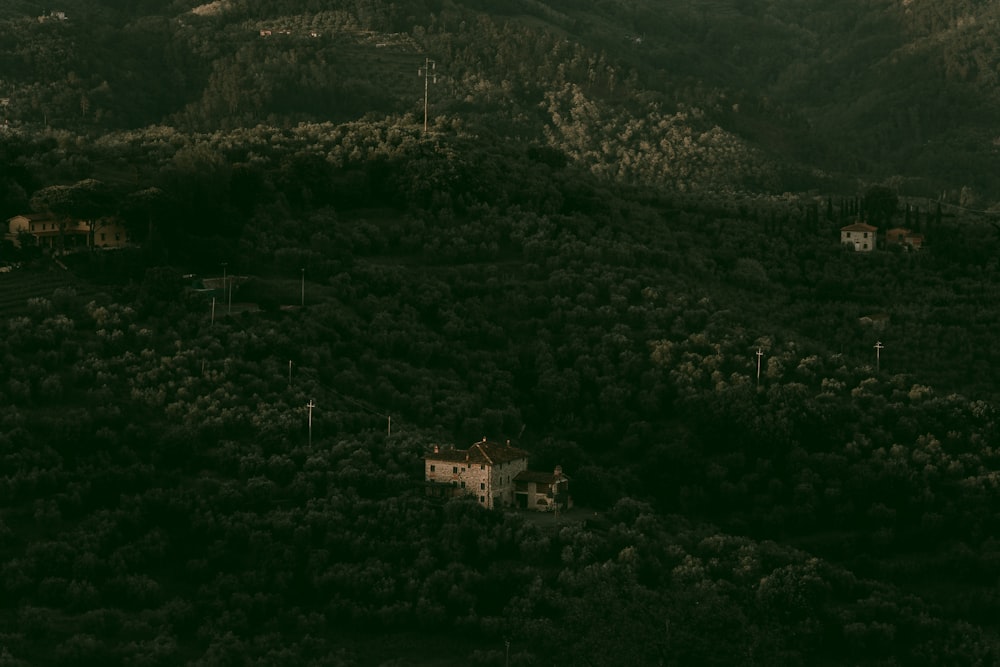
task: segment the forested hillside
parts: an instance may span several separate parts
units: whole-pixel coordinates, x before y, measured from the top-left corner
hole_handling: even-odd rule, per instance
[[[0,45],[7,124],[0,135],[0,203],[5,217],[34,210],[61,219],[117,216],[136,243],[125,249],[52,256],[27,242],[0,251],[0,664],[605,665],[989,665],[1000,659],[998,386],[990,370],[1000,364],[1000,231],[986,209],[994,201],[992,7],[987,3],[828,3],[821,8],[783,0],[696,3],[221,1],[217,2],[68,2],[58,9],[17,2],[0,9],[10,39]],[[529,450],[533,469],[564,468],[578,509],[559,517],[485,511],[473,499],[435,500],[424,489],[422,457],[432,444],[467,446],[485,435]],[[839,228],[859,219],[921,232],[925,247],[854,253],[840,244]],[[428,132],[422,130],[425,59],[434,60]]]
[[[30,2],[17,4],[2,17],[6,39],[0,47],[0,93],[9,100],[4,114],[16,126],[33,132],[41,127],[91,133],[167,124],[185,131],[228,130],[260,124],[289,128],[300,122],[336,122],[390,116],[406,123],[421,122],[423,82],[417,71],[427,57],[435,61],[438,76],[430,91],[431,118],[452,117],[479,135],[544,140],[598,173],[625,181],[706,190],[797,191],[812,188],[850,193],[862,183],[884,182],[902,195],[949,197],[951,202],[982,209],[998,199],[995,129],[1000,111],[997,89],[997,6],[970,1],[908,2],[838,0],[809,8],[787,0],[722,0],[710,3],[651,1],[589,3],[373,1],[297,3],[244,0],[160,3],[67,1],[64,21]]]
[[[706,200],[613,186],[544,147],[497,146],[444,132],[431,138],[385,121],[194,137],[165,130],[129,147],[99,140],[77,154],[77,165],[117,165],[121,150],[162,184],[119,195],[121,209],[150,233],[141,249],[64,257],[84,283],[29,300],[3,324],[3,640],[13,662],[110,664],[242,661],[344,664],[502,662],[505,638],[513,643],[513,664],[532,664],[558,653],[566,662],[700,664],[813,664],[974,663],[996,658],[996,386],[987,370],[996,364],[998,274],[993,226],[922,210],[928,249],[856,254],[838,246],[841,203]],[[468,443],[483,435],[517,438],[539,467],[565,466],[578,503],[602,514],[570,516],[555,530],[456,501],[441,508],[422,495],[420,457],[430,442]],[[182,266],[219,278],[223,263],[241,280],[231,309],[226,295],[188,291]],[[21,268],[0,280],[41,281],[45,260],[23,248]],[[57,163],[58,145],[41,142],[34,166]],[[305,404],[316,403],[310,438]],[[442,644],[454,658],[431,658]],[[630,636],[628,652],[612,642]]]

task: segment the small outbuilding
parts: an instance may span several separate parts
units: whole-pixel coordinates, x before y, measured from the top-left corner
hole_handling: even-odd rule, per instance
[[[924,239],[922,234],[917,233],[905,228],[896,228],[886,231],[886,246],[899,246],[906,250],[914,251],[918,250],[922,247]]]
[[[572,500],[569,494],[569,479],[563,474],[561,466],[556,466],[552,472],[545,472],[526,470],[518,474],[515,478],[514,498],[516,507],[523,509],[530,509],[540,511],[555,511],[572,508]]]

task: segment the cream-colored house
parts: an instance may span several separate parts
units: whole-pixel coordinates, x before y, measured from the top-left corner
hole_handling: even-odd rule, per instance
[[[93,222],[93,230],[90,221],[80,220],[59,221],[44,213],[33,213],[14,216],[8,220],[8,232],[5,236],[16,246],[20,246],[22,235],[27,234],[34,238],[36,245],[43,248],[67,250],[90,247],[103,248],[123,248],[128,242],[127,230],[121,222],[110,218],[101,218]]]
[[[857,222],[841,228],[841,242],[851,246],[855,251],[864,252],[870,252],[876,249],[876,240],[877,228],[862,222]]]
[[[94,225],[92,241],[93,247],[102,248],[120,248],[125,246],[129,241],[127,230],[124,224],[117,220],[107,218],[103,218],[96,221]]]
[[[433,451],[425,455],[425,480],[430,494],[446,497],[466,494],[475,496],[481,505],[489,509],[513,507],[545,511],[569,506],[568,481],[558,466],[553,474],[528,471],[528,452],[510,445],[509,440],[504,444],[489,442],[485,438],[466,449],[433,446]]]
[[[32,236],[38,244],[42,246],[41,239],[47,237],[50,233],[57,234],[59,229],[59,223],[46,214],[40,213],[33,213],[29,214],[20,214],[8,219],[8,230],[6,236],[15,246],[20,247],[22,235],[26,234]]]

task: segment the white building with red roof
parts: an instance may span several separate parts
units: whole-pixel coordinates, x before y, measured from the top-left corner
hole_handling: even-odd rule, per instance
[[[870,252],[876,249],[876,240],[877,228],[866,223],[861,222],[857,222],[841,228],[841,243],[852,246],[855,251],[864,252]]]

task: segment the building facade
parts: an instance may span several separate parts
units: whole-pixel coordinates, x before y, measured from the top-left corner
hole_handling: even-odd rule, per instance
[[[876,242],[877,228],[862,222],[858,222],[841,228],[841,242],[850,246],[856,251],[863,252],[870,252],[876,250]]]

